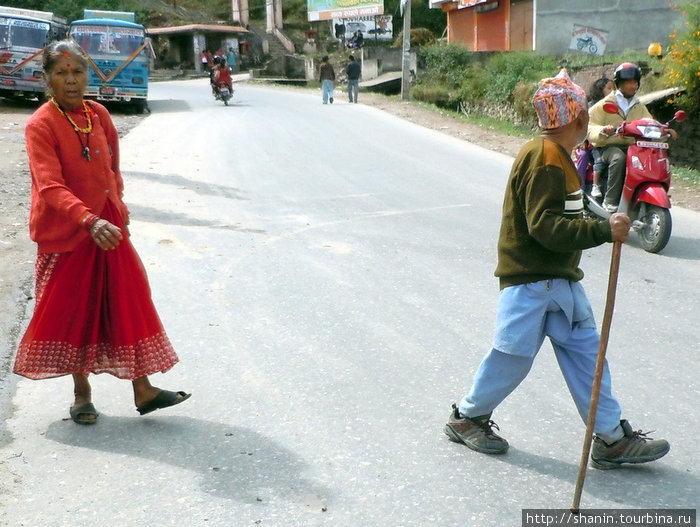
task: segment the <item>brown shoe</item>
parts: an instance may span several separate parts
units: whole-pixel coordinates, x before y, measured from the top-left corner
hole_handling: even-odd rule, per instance
[[[490,419],[490,415],[482,416],[475,418],[462,418],[457,407],[454,403],[452,406],[453,410],[444,429],[445,434],[453,441],[464,444],[469,448],[482,453],[493,454],[501,454],[506,452],[509,446],[508,442],[493,432],[493,428],[499,430],[499,427]]]
[[[655,440],[646,437],[647,433],[639,431],[633,431],[627,420],[620,421],[624,434],[622,438],[610,445],[606,443],[599,437],[595,437],[591,455],[591,463],[594,468],[601,469],[609,469],[618,468],[624,463],[645,463],[661,458],[669,452],[670,446],[666,440]]]

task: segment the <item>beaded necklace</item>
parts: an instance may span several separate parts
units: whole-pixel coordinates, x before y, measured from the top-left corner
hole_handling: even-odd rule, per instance
[[[77,135],[82,147],[82,155],[87,161],[91,161],[89,143],[90,139],[90,134],[92,131],[92,122],[90,117],[90,113],[86,104],[85,101],[82,102],[83,112],[87,122],[87,126],[85,128],[81,128],[63,109],[53,96],[51,97],[51,101],[62,115],[69,121]],[[84,144],[81,134],[86,134],[86,141]]]

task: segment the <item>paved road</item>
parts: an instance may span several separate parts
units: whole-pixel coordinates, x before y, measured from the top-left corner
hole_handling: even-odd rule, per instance
[[[96,427],[81,427],[65,419],[72,395],[69,379],[17,382],[13,413],[6,424],[13,439],[1,448],[0,521],[12,526],[174,525],[211,526],[516,526],[523,508],[567,507],[571,504],[584,431],[547,343],[529,377],[493,416],[512,445],[508,455],[488,458],[448,441],[441,431],[451,405],[468,387],[472,372],[489,345],[498,290],[493,274],[501,198],[511,159],[402,121],[362,104],[321,105],[319,92],[313,95],[240,85],[229,108],[210,99],[205,80],[154,85],[152,115],[122,140],[123,165],[132,217],[131,233],[149,274],[157,307],[182,361],[169,373],[152,377],[159,386],[193,391],[188,403],[140,418],[133,409],[128,383],[105,376],[93,377],[93,398],[102,414]],[[698,305],[700,245],[700,215],[674,208],[674,236],[662,255],[645,254],[634,239],[625,245],[609,354],[616,391],[634,428],[655,429],[673,443],[671,453],[659,463],[618,471],[589,471],[582,501],[583,508],[696,507],[698,493]],[[586,287],[601,320],[611,246],[588,250],[583,259]]]

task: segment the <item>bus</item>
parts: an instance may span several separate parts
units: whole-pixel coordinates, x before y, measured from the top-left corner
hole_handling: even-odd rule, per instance
[[[45,85],[42,73],[42,64],[43,50],[51,41],[65,38],[68,26],[66,20],[49,12],[0,6],[0,96],[11,98],[38,99],[42,101],[45,97]]]
[[[111,11],[84,10],[84,19],[71,22],[69,34],[87,53],[90,67],[88,85],[85,92],[85,97],[103,101],[113,101],[131,104],[140,113],[147,109],[148,81],[151,59],[154,55],[150,40],[146,36],[144,26],[136,23],[134,13]]]

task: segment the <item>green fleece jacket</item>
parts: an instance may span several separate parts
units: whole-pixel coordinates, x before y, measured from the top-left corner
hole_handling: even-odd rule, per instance
[[[514,162],[505,193],[502,220],[498,244],[498,262],[495,274],[499,279],[501,288],[547,279],[560,278],[577,281],[583,278],[583,271],[578,267],[582,250],[613,241],[609,221],[586,220],[582,218],[583,204],[579,177],[569,154],[558,144],[539,136],[523,146]]]

